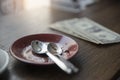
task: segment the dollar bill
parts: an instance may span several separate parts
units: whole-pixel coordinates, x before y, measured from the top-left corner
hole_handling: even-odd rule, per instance
[[[62,28],[58,27],[60,28],[56,27],[52,27],[52,28],[57,30],[71,35],[85,40],[89,40],[88,39],[82,36],[77,34],[74,32],[70,31],[67,29],[63,27]]]
[[[79,19],[78,23],[76,20],[76,23],[72,24],[74,25],[73,31],[74,29],[79,35],[79,31],[83,31],[81,32],[85,33],[91,37],[89,38],[94,38],[96,40],[100,42],[100,44],[102,44],[115,43],[120,42],[120,35],[117,33],[99,24],[87,18],[81,18],[83,19]]]
[[[71,35],[82,39],[88,41],[98,44],[99,44],[97,41],[93,40],[91,40],[88,38],[78,34],[70,29],[66,27],[64,27],[66,26],[61,23],[60,23],[58,24],[51,25],[51,28],[57,30]],[[82,33],[81,32],[81,34],[82,34]]]
[[[82,31],[81,26],[82,26],[84,25],[79,25],[79,23],[82,24],[80,23],[85,23],[85,21],[81,20],[81,22],[79,18],[74,18],[76,19],[68,20],[64,21],[63,23],[61,22],[63,25],[64,23],[64,27],[68,28],[66,29],[70,28],[68,29],[75,33],[84,37],[88,39],[86,40],[99,44],[103,43],[102,42],[98,40],[93,38],[94,37],[90,35],[83,30]],[[88,25],[89,28],[91,25]],[[59,26],[59,25],[58,24],[58,26]]]
[[[57,22],[51,25],[51,28],[57,30],[58,30],[65,33],[70,34],[79,38],[92,42],[98,44],[102,44],[115,43],[120,42],[120,35],[117,33],[101,25],[90,19],[86,18],[73,18],[75,19],[66,20]]]

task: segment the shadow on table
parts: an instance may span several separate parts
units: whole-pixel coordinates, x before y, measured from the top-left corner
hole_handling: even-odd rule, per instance
[[[114,76],[111,80],[120,80],[120,69]]]
[[[6,69],[0,76],[0,80],[9,80],[9,76],[10,77],[8,69]]]
[[[13,71],[17,76],[21,77],[25,76],[24,77],[26,80],[28,76],[30,79],[37,79],[35,80],[40,79],[49,80],[47,79],[52,80],[57,80],[55,79],[60,80],[58,79],[63,80],[72,80],[72,76],[73,77],[78,74],[73,75],[75,74],[69,75],[67,74],[58,67],[55,65],[49,65],[45,66],[41,65],[40,67],[40,65],[36,65],[28,64],[17,61],[13,64],[14,71]]]

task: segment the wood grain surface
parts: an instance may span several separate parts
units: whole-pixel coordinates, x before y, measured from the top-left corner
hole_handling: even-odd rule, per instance
[[[113,76],[117,73],[120,68],[120,43],[115,44],[103,45],[97,45],[83,40],[66,34],[51,30],[49,27],[49,25],[57,21],[79,17],[77,18],[86,17],[87,17],[112,30],[120,34],[120,2],[104,1],[103,2],[97,3],[88,7],[87,9],[79,13],[75,13],[65,12],[59,10],[55,10],[50,8],[41,8],[36,10],[28,11],[24,11],[18,14],[13,14],[0,16],[0,48],[4,49],[5,50],[9,53],[9,49],[12,43],[16,40],[24,36],[32,34],[45,33],[53,33],[62,34],[70,37],[74,39],[79,45],[79,50],[77,54],[70,61],[80,69],[80,72],[76,74],[72,75],[68,75],[61,70],[55,65],[45,66],[38,66],[27,64],[20,62],[15,59],[10,55],[10,61],[8,67],[8,68],[4,74],[2,75],[2,79],[5,80],[109,80],[113,79]]]

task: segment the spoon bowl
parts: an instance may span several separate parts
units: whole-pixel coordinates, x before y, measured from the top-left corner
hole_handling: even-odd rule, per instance
[[[59,45],[55,43],[51,42],[52,43],[49,43],[47,48],[49,52],[53,54],[54,55],[58,55],[62,54],[63,50],[61,49],[60,45]]]
[[[47,51],[47,45],[42,42],[38,40],[35,40],[31,42],[31,46],[33,51],[34,52],[38,54],[45,54]]]

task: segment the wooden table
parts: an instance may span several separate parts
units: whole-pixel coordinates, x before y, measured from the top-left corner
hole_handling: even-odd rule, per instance
[[[25,11],[18,14],[14,14],[5,15],[0,17],[0,48],[4,49],[5,50],[9,53],[9,48],[12,43],[17,39],[27,35],[41,33],[52,33],[63,34],[72,38],[78,43],[80,47],[78,52],[76,56],[73,57],[70,61],[77,66],[80,70],[80,72],[76,74],[72,75],[68,75],[59,69],[56,65],[50,66],[39,66],[31,65],[20,62],[15,59],[10,55],[10,60],[7,71],[5,72],[3,76],[3,80],[109,80],[113,79],[114,80],[116,78],[113,78],[120,68],[120,43],[116,44],[104,45],[97,45],[83,40],[66,34],[51,30],[49,27],[49,25],[57,21],[74,18],[77,17],[87,17],[99,23],[116,32],[120,34],[120,4],[117,2],[106,2],[106,1],[91,6],[89,7],[85,10],[79,13],[75,13],[65,12],[48,8],[42,8],[38,10],[29,11]]]

